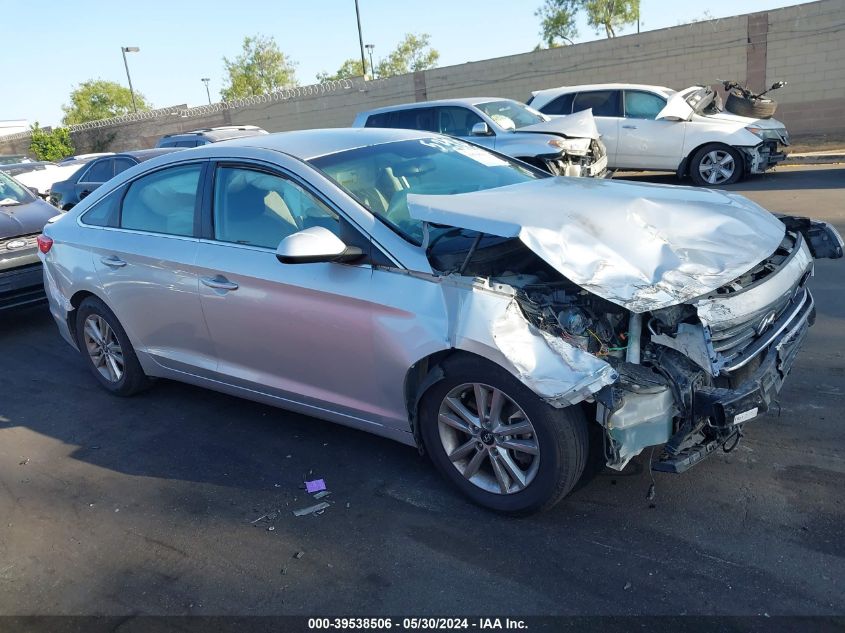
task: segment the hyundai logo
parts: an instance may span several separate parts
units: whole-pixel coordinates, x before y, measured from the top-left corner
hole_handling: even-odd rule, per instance
[[[765,316],[761,320],[758,325],[755,331],[758,336],[763,334],[774,322],[776,319],[776,312],[772,311]]]
[[[22,248],[26,246],[27,244],[26,240],[21,239],[12,240],[6,243],[6,248],[9,250],[14,250]]]

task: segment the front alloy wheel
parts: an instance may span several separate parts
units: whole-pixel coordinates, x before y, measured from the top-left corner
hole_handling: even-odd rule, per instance
[[[443,448],[454,467],[464,478],[485,491],[497,494],[511,494],[525,489],[535,479],[540,463],[540,450],[535,429],[525,412],[507,395],[499,389],[480,383],[464,383],[452,389],[442,400],[438,417],[439,437]]]
[[[737,182],[743,174],[743,166],[741,156],[737,150],[724,145],[709,145],[698,150],[692,158],[689,170],[690,176],[694,183],[700,186],[727,185]]]
[[[420,438],[435,467],[454,485],[473,502],[493,510],[514,514],[526,514],[549,508],[571,491],[583,471],[588,451],[587,423],[582,409],[577,406],[557,408],[547,403],[511,373],[499,366],[472,354],[457,353],[439,366],[444,375],[426,391],[420,400],[418,415]]]

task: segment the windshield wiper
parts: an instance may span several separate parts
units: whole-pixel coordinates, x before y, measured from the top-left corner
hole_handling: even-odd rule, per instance
[[[464,261],[458,271],[459,276],[460,274],[462,277],[472,257],[477,249],[480,242],[485,233],[479,232],[477,236],[473,242],[470,248]]]

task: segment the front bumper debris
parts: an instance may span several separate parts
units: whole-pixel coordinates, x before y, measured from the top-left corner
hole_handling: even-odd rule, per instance
[[[695,387],[692,391],[693,418],[708,418],[708,424],[717,431],[716,438],[683,446],[681,437],[673,437],[667,444],[665,453],[651,465],[653,470],[674,473],[684,472],[716,450],[741,435],[742,425],[768,411],[780,391],[809,328],[815,322],[815,310],[812,295],[807,291],[808,298],[797,318],[793,319],[788,330],[777,343],[771,346],[758,367],[743,383],[733,389],[705,386]]]

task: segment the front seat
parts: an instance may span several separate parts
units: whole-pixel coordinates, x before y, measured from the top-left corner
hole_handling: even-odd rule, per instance
[[[299,230],[289,213],[282,214],[266,205],[269,192],[250,184],[246,184],[242,187],[229,190],[225,200],[225,224],[220,228],[221,240],[271,248],[276,248],[281,240]],[[274,198],[274,207],[281,201]]]

